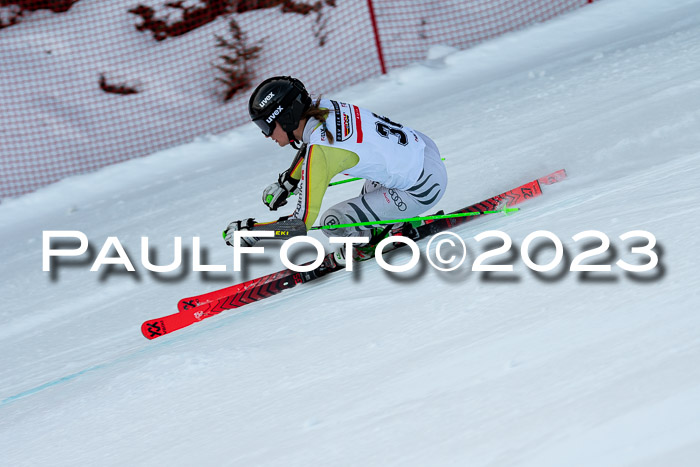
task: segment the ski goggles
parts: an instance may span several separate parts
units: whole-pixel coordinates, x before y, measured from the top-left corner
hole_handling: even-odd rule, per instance
[[[261,130],[265,137],[270,137],[274,130],[276,124],[276,120],[272,120],[272,122],[268,124],[266,120],[267,117],[263,117],[252,120]]]

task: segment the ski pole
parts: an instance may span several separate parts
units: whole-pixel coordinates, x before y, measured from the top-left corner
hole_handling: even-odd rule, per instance
[[[420,216],[411,218],[363,222],[335,225],[313,226],[309,230],[335,229],[347,227],[373,225],[386,225],[407,222],[418,222],[426,220],[433,220],[473,216],[496,213],[503,213],[507,215],[512,212],[518,211],[520,208],[504,208],[499,210],[467,212],[463,213],[441,214],[426,216]],[[292,218],[275,222],[267,223],[256,226],[251,229],[252,231],[259,230],[275,231],[275,238],[288,238],[300,235],[304,235],[308,232],[303,221],[304,220]],[[221,233],[224,239],[226,236],[226,229]]]
[[[343,180],[333,182],[329,183],[329,187],[338,185],[342,184],[359,180],[363,179],[359,177],[353,177],[355,178],[351,178]]]
[[[343,184],[360,180],[364,179],[360,177],[353,177],[355,178],[351,178],[343,180],[332,182],[329,183],[328,187],[336,186],[339,185]],[[273,199],[273,195],[268,195],[267,199],[266,197],[266,202],[268,203]],[[293,191],[289,192],[288,197],[290,197],[296,194]],[[440,158],[443,162],[446,158]]]
[[[329,187],[338,185],[342,184],[359,180],[363,180],[362,179],[361,177],[356,177],[354,178],[353,178],[337,181],[329,183]],[[441,160],[445,161],[445,158],[441,158]]]
[[[333,229],[357,226],[362,226],[386,224],[393,224],[407,222],[418,222],[426,220],[432,220],[464,217],[504,212],[502,213],[506,214],[520,210],[517,208],[505,208],[500,210],[482,211],[437,215],[423,216],[401,219],[385,220],[362,222],[344,224],[332,225],[313,226],[308,230],[314,230]]]
[[[356,178],[351,178],[343,180],[328,183],[328,187],[330,187],[351,182],[363,179],[359,177],[354,177]],[[273,195],[268,195],[266,202],[268,203],[273,199]],[[288,193],[288,198],[292,196],[296,195],[296,193],[292,191]]]

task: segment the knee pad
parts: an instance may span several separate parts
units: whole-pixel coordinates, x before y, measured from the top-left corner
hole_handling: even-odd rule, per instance
[[[323,213],[320,219],[322,225],[338,225],[356,222],[351,219],[342,211],[334,207],[332,207]],[[338,237],[351,236],[355,235],[357,229],[354,227],[344,227],[346,228],[322,229],[324,234],[329,237]]]

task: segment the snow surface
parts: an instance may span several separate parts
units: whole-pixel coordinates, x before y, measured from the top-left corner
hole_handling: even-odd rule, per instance
[[[363,105],[433,136],[448,164],[450,186],[441,206],[448,211],[565,167],[571,179],[550,187],[514,215],[478,219],[456,230],[470,246],[470,260],[455,272],[438,273],[423,258],[417,271],[394,275],[366,262],[353,274],[338,273],[150,342],[140,336],[139,325],[146,319],[174,312],[178,298],[219,288],[281,268],[277,250],[268,244],[266,257],[250,260],[246,271],[233,273],[231,251],[221,240],[221,229],[232,219],[248,216],[272,219],[259,201],[260,191],[288,163],[294,152],[277,148],[251,125],[60,182],[0,206],[2,248],[0,354],[0,465],[250,465],[691,466],[700,465],[700,282],[698,278],[700,167],[700,0],[606,0],[551,22],[497,39],[468,51],[432,55],[430,60],[348,88],[332,97]],[[617,236],[639,228],[655,234],[660,265],[648,274],[629,274],[614,266],[610,273],[573,273],[563,267],[538,275],[528,270],[516,251],[527,235],[541,229],[553,231],[564,242],[566,265],[586,246],[570,237],[593,228],[611,237],[612,249],[588,262],[646,261]],[[81,230],[90,240],[90,256],[61,260],[52,272],[42,272],[42,230]],[[514,239],[513,254],[494,259],[515,264],[515,272],[487,274],[470,271],[474,256],[486,248],[472,237],[491,228],[504,231]],[[175,236],[182,236],[187,264],[172,274],[152,274],[141,265],[140,237],[149,236],[157,265],[171,262]],[[89,272],[92,261],[110,235],[118,237],[138,272],[128,274],[120,265]],[[227,265],[227,273],[193,273],[190,258],[193,237],[200,236],[205,262]],[[360,186],[348,184],[330,190],[325,207],[355,194]],[[536,259],[546,264],[554,251],[544,248]]]

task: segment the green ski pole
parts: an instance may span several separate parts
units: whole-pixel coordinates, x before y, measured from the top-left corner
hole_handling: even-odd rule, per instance
[[[487,214],[502,213],[506,214],[518,211],[520,208],[505,208],[500,210],[482,211],[448,214],[440,215],[422,216],[410,218],[387,220],[373,221],[353,223],[333,225],[315,226],[309,230],[317,230],[343,228],[347,227],[389,224],[393,224],[407,222],[418,222],[426,220],[432,220],[465,217]]]

